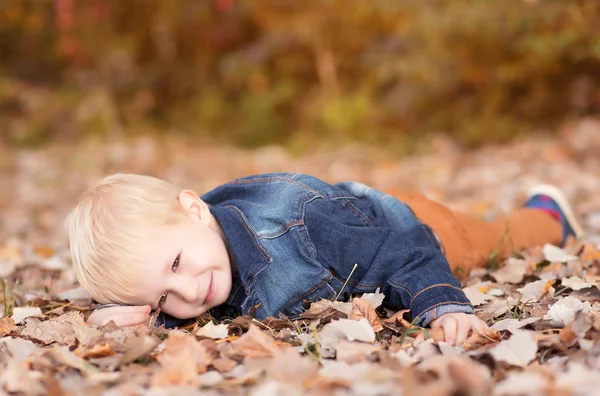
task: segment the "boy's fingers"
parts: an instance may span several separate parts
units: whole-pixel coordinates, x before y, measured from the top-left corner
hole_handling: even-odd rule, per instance
[[[457,327],[457,323],[456,319],[452,318],[449,318],[449,319],[442,323],[442,328],[444,329],[445,341],[453,345],[455,345],[456,339]]]
[[[460,345],[463,344],[468,334],[472,327],[472,324],[468,317],[465,317],[465,320],[458,320],[457,327],[456,345]]]
[[[488,327],[485,322],[484,322],[477,318],[474,318],[473,323],[473,330],[474,332],[479,331],[483,331]]]
[[[105,324],[113,320],[117,326],[123,327],[130,326],[143,323],[148,319],[149,315],[145,313],[124,313],[112,316],[105,319]]]

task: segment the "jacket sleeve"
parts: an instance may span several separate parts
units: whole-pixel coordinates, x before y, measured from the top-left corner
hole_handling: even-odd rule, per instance
[[[430,321],[445,313],[458,312],[475,313],[471,303],[462,290],[459,280],[453,275],[446,259],[440,250],[432,247],[420,247],[398,248],[403,245],[400,240],[401,236],[395,232],[390,232],[380,247],[371,266],[379,267],[378,272],[383,274],[387,273],[384,293],[389,299],[388,305],[393,308],[409,308],[413,319],[417,319],[416,324],[423,326],[428,325]],[[391,268],[391,271],[381,271],[386,268]]]

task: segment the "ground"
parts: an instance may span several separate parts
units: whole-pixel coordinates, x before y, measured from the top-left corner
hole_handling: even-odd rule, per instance
[[[0,323],[0,393],[49,394],[98,394],[108,389],[119,394],[172,394],[176,393],[229,394],[417,394],[594,394],[600,384],[600,289],[600,122],[589,120],[564,127],[557,138],[529,137],[523,141],[466,152],[442,137],[432,140],[427,153],[399,159],[386,150],[357,145],[292,155],[277,146],[248,150],[194,142],[175,137],[156,140],[149,138],[50,145],[35,150],[15,151],[0,146],[0,276],[4,281],[3,305]],[[279,319],[256,320],[246,316],[214,324],[201,317],[194,326],[174,331],[151,327],[119,328],[110,323],[99,329],[84,323],[92,302],[76,285],[72,274],[63,219],[83,188],[107,173],[118,171],[148,173],[200,192],[235,177],[262,172],[285,171],[309,173],[330,181],[357,180],[381,189],[393,187],[422,191],[452,207],[491,219],[522,204],[526,189],[536,182],[555,183],[569,196],[588,234],[580,241],[572,241],[563,249],[544,245],[517,254],[508,260],[474,272],[464,281],[464,289],[480,316],[493,328],[488,332],[472,336],[462,348],[437,341],[435,332],[426,332],[434,338],[420,343],[412,338],[420,331],[401,317],[386,318],[379,304],[383,295],[365,295],[345,304],[322,301],[313,305],[301,321],[291,322]]]

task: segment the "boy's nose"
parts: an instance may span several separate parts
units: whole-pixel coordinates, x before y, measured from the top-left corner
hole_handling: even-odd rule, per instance
[[[191,277],[187,277],[180,290],[179,291],[181,296],[183,300],[190,303],[196,301],[198,297],[198,283],[195,279]]]

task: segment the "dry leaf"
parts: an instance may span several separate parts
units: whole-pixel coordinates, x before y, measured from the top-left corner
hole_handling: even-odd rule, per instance
[[[545,244],[543,247],[543,252],[545,260],[552,262],[560,262],[562,263],[577,260],[579,257],[568,254],[565,250],[550,244]]]
[[[478,306],[484,304],[488,301],[494,299],[494,297],[488,295],[480,291],[480,287],[477,285],[473,285],[475,286],[467,287],[463,288],[463,291],[473,306]]]
[[[15,324],[19,324],[23,322],[23,320],[29,317],[33,317],[42,315],[42,310],[38,307],[15,307],[13,310],[12,318]]]
[[[197,374],[205,372],[212,360],[211,356],[201,344],[191,335],[178,331],[172,331],[164,342],[164,349],[156,358],[161,365],[161,369],[152,379],[152,386],[185,385],[194,385],[197,380]]]
[[[573,290],[580,290],[582,289],[596,286],[595,282],[588,282],[576,276],[572,276],[574,277],[564,278],[561,281],[561,282],[563,286],[571,288]]]
[[[353,308],[349,317],[349,319],[354,320],[359,320],[362,318],[366,318],[376,333],[384,329],[376,312],[371,302],[363,300],[360,298],[355,298],[352,303]]]
[[[384,294],[380,292],[380,288],[377,288],[375,292],[373,293],[363,293],[360,298],[364,301],[366,301],[370,302],[374,309],[376,309],[382,304],[384,299],[385,299],[385,295]]]
[[[335,347],[336,355],[336,360],[343,361],[350,363],[355,363],[365,361],[371,353],[376,352],[382,349],[382,345],[361,342],[341,340]]]
[[[521,328],[525,326],[537,322],[542,318],[536,317],[531,317],[523,320],[513,319],[508,319],[500,320],[490,327],[490,328],[499,331],[508,331],[514,334],[518,332]]]
[[[581,311],[588,314],[591,308],[589,301],[583,302],[571,296],[567,296],[558,301],[550,307],[549,312],[542,318],[545,320],[549,320],[553,326],[562,326],[567,325],[573,321],[577,312]]]
[[[497,360],[502,361],[514,366],[524,367],[528,365],[531,361],[535,359],[538,349],[537,342],[529,332],[520,332],[513,335],[507,340],[502,341],[488,352]]]
[[[197,330],[195,334],[199,336],[202,336],[213,339],[223,339],[228,337],[228,325],[224,324],[215,325],[211,320],[207,324]]]
[[[38,349],[33,342],[20,338],[4,337],[0,339],[0,362],[9,362],[18,364],[22,362]]]
[[[483,330],[479,330],[475,332],[469,337],[464,341],[463,347],[466,351],[470,351],[475,350],[490,344],[494,344],[499,342],[501,338],[498,331],[490,328],[487,328]]]
[[[232,346],[244,356],[254,358],[260,358],[271,357],[280,350],[277,342],[273,338],[262,331],[255,325],[251,324],[248,331],[238,339],[232,342]]]
[[[546,390],[550,383],[549,379],[539,373],[531,372],[517,372],[511,371],[505,379],[497,383],[495,389],[495,394],[500,395],[538,395],[547,394]]]
[[[519,259],[513,258],[509,258],[506,265],[500,269],[489,274],[495,278],[497,282],[502,283],[508,283],[517,284],[522,281],[527,270],[527,265],[526,261]]]
[[[552,286],[555,282],[555,280],[541,280],[533,282],[528,283],[523,287],[516,290],[522,293],[521,302],[532,302],[537,301],[543,296],[548,293],[554,294],[554,290]]]
[[[367,319],[363,318],[357,321],[348,319],[341,319],[331,322],[325,326],[323,332],[327,330],[332,330],[347,340],[352,341],[375,342],[375,333]]]
[[[15,325],[15,323],[12,318],[8,317],[3,317],[5,318],[0,318],[0,335],[8,335],[12,332],[17,330],[17,328]]]
[[[28,323],[26,328],[22,330],[22,335],[34,338],[46,344],[56,342],[60,344],[65,344],[70,345],[74,343],[76,339],[74,335],[73,325],[85,325],[82,314],[77,311],[73,311],[55,318],[50,319],[46,321],[31,325],[31,327]]]
[[[227,357],[219,357],[214,360],[211,363],[213,367],[217,370],[222,373],[231,371],[232,369],[238,365],[238,364],[239,363],[234,360]]]

